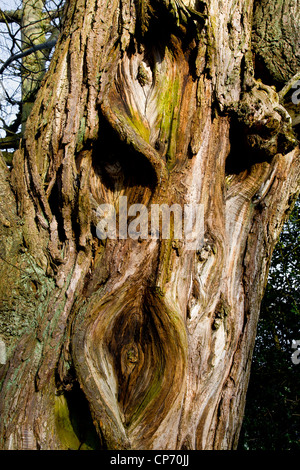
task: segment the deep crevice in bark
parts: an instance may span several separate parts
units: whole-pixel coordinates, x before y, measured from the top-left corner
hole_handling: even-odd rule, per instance
[[[1,434],[3,448],[67,448],[71,442],[80,445],[85,438],[71,431],[68,436],[56,434],[58,418],[72,415],[68,422],[84,419],[72,414],[76,403],[83,403],[84,415],[90,414],[102,447],[119,449],[230,448],[236,445],[249,373],[249,356],[253,343],[260,301],[268,268],[265,257],[269,257],[292,194],[298,193],[299,155],[296,150],[284,156],[277,153],[291,151],[296,145],[289,121],[274,90],[254,80],[249,62],[243,58],[250,41],[248,19],[251,12],[251,2],[236,4],[228,19],[224,11],[217,15],[211,9],[206,28],[191,41],[186,34],[185,14],[191,33],[199,32],[203,25],[183,2],[172,2],[175,9],[168,12],[163,46],[157,44],[153,20],[143,19],[139,48],[134,35],[136,20],[132,4],[88,1],[83,12],[74,0],[68,7],[64,34],[60,38],[50,71],[36,102],[23,145],[16,155],[12,175],[24,226],[22,234],[37,266],[52,278],[45,303],[38,311],[35,323],[12,352],[10,365],[3,380],[0,404],[3,420]],[[204,241],[199,249],[190,251],[185,240],[176,240],[172,229],[169,240],[97,240],[96,233],[98,204],[110,202],[118,211],[118,196],[128,196],[128,203],[179,204],[199,203],[204,206]],[[68,390],[70,365],[74,366],[73,391]],[[6,404],[15,399],[16,407],[11,410]],[[223,27],[229,33],[228,42],[222,35]],[[24,388],[20,391],[17,383],[25,379]],[[65,391],[60,395],[54,395],[62,385]]]
[[[58,389],[64,389],[56,392],[56,430],[61,439],[69,446],[69,450],[105,450],[105,446],[97,434],[93,422],[89,408],[88,402],[74,375],[72,379],[68,378],[62,386],[58,381]]]

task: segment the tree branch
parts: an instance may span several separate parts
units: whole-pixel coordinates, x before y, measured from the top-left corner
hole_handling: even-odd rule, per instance
[[[5,70],[12,62],[16,60],[27,56],[37,51],[54,47],[57,41],[57,39],[47,41],[44,43],[36,45],[24,50],[24,51],[14,54],[4,63],[0,69],[0,74],[2,74]]]
[[[18,147],[21,136],[21,134],[13,134],[15,135],[10,135],[0,139],[0,150],[12,148],[15,149],[19,148]]]
[[[0,23],[21,23],[22,15],[22,10],[16,9],[18,10],[6,10],[4,11],[0,9]]]
[[[46,19],[53,20],[58,18],[62,16],[64,8],[59,8],[56,10],[47,11],[44,15],[45,16],[44,19]]]
[[[21,23],[22,17],[22,11],[21,9],[13,10],[6,10],[4,11],[0,9],[0,23]],[[63,8],[59,8],[56,10],[51,10],[44,13],[44,18],[41,18],[41,21],[43,21],[48,18],[50,22],[51,21],[58,18],[62,15],[63,11]]]
[[[291,89],[300,79],[300,72],[298,72],[290,79],[278,94],[280,99],[281,101],[284,97]]]

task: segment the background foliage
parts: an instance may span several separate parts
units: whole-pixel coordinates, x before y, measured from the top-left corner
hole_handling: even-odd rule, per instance
[[[300,450],[300,365],[292,363],[292,354],[295,350],[292,346],[292,340],[300,340],[300,293],[299,289],[300,277],[300,200],[298,200],[290,217],[283,230],[273,255],[267,288],[262,304],[253,359],[252,369],[247,397],[245,414],[240,441],[240,449],[255,450]]]

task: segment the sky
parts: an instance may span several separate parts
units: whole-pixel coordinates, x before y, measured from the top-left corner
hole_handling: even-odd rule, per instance
[[[17,106],[13,106],[7,102],[6,94],[18,100],[20,99],[20,81],[18,77],[13,77],[12,73],[12,69],[9,69],[0,76],[0,118],[5,119],[6,124],[10,124],[15,119],[18,108]],[[8,28],[6,24],[0,23],[0,65],[9,58],[12,45],[12,41],[8,32]],[[1,0],[1,10],[11,10],[16,9],[18,2],[15,0]],[[9,27],[13,35],[16,34],[17,30],[16,26],[10,23]],[[1,128],[4,124],[0,122],[0,137],[5,137],[5,132]]]
[[[14,121],[19,108],[17,105],[9,104],[7,98],[7,94],[15,100],[20,101],[21,99],[21,93],[18,62],[16,60],[0,76],[0,138],[5,136],[6,134],[3,128],[3,121],[8,125]],[[5,23],[0,23],[0,66],[12,55],[10,54],[19,52],[21,48],[20,43],[20,29],[19,25],[13,24],[6,25]],[[1,4],[0,9],[4,10],[15,10],[22,4],[22,0],[1,0]],[[57,9],[57,6],[60,2],[60,0],[47,0],[48,9]]]

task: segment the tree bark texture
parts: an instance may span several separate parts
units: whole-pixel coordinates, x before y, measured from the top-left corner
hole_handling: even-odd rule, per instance
[[[271,254],[283,224],[299,191],[299,151],[289,116],[274,88],[255,78],[251,50],[253,0],[199,3],[195,1],[71,0],[66,5],[64,29],[30,117],[20,149],[16,152],[11,175],[2,164],[1,181],[2,254],[0,262],[2,282],[1,336],[7,347],[7,362],[2,365],[0,404],[1,415],[0,440],[2,449],[57,449],[80,448],[125,449],[230,449],[236,447],[242,418],[261,299],[264,291]],[[114,204],[118,213],[118,196],[127,196],[128,204],[141,203],[150,208],[151,204],[203,204],[205,231],[203,248],[191,251],[184,240],[171,239],[124,239],[100,241],[96,236],[97,208],[102,203]]]

